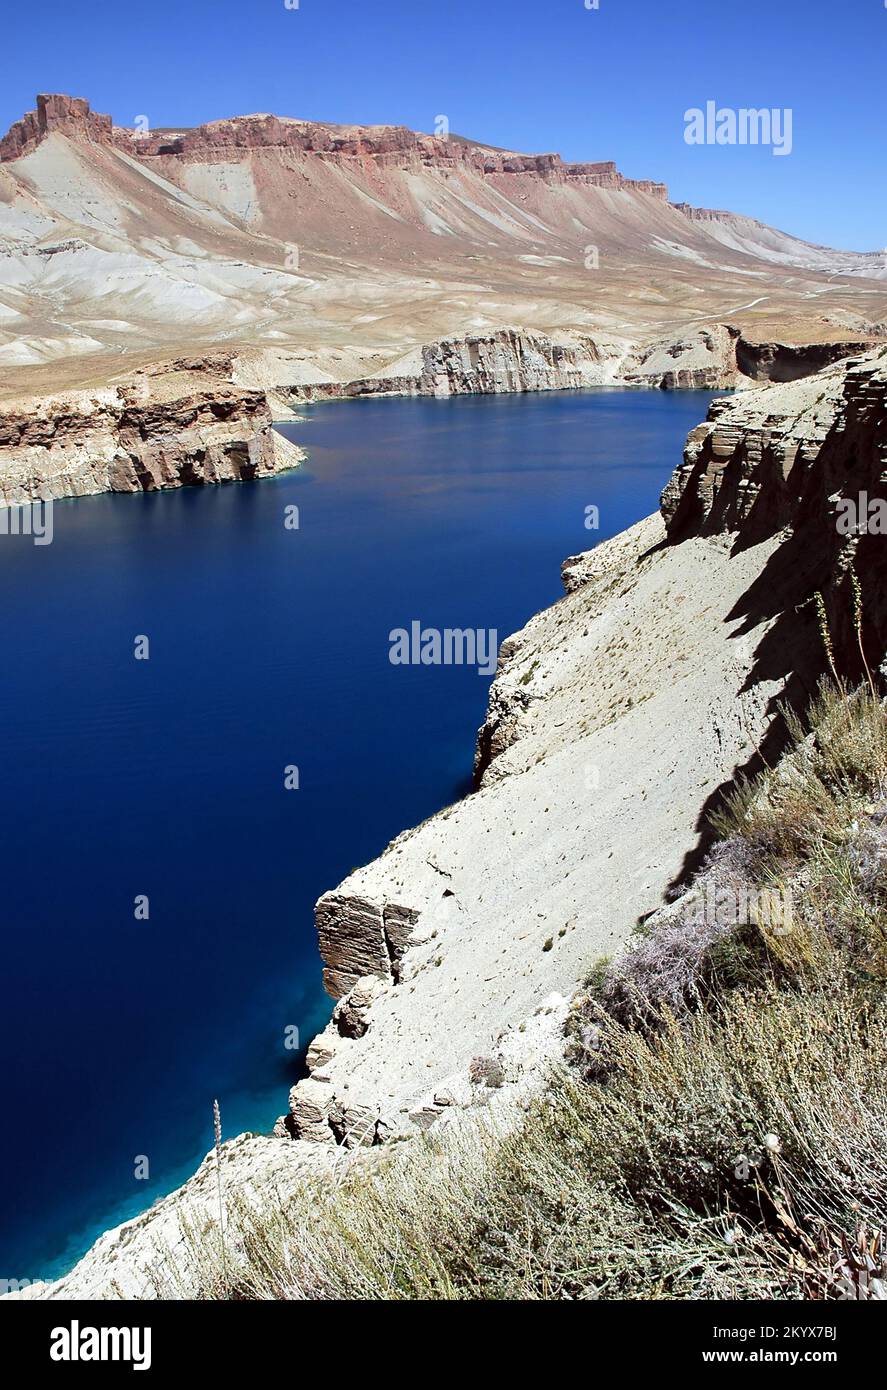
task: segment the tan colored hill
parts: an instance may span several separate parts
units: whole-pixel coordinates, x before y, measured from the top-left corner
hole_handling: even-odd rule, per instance
[[[189,130],[141,132],[121,129],[82,100],[41,95],[36,108],[0,140],[0,363],[6,395],[107,381],[113,371],[224,344],[249,351],[274,349],[288,379],[322,383],[385,375],[408,353],[446,337],[486,336],[511,323],[558,340],[579,334],[611,345],[616,364],[659,339],[666,345],[705,326],[729,322],[752,344],[861,342],[884,332],[885,258],[818,248],[745,218],[670,204],[663,184],[625,178],[611,162],[566,164],[555,154],[527,155],[391,127],[345,127],[255,114]]]

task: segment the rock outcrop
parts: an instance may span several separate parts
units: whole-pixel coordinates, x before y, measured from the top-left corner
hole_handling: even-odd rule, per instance
[[[377,395],[428,395],[573,389],[610,380],[623,355],[617,345],[582,339],[564,343],[511,327],[487,335],[445,340],[425,346],[376,376],[344,382],[288,382],[286,364],[279,357],[267,368],[255,353],[250,359],[231,353],[179,359],[125,376],[109,387],[0,401],[0,505],[84,495],[105,491],[136,491],[195,484],[255,480],[299,463],[303,453],[272,428],[272,422],[303,402]],[[272,383],[270,387],[248,384],[261,380]]]
[[[317,919],[327,987],[339,997],[335,1017],[317,1042],[318,1067],[293,1089],[288,1132],[307,1142],[372,1142],[434,1123],[433,1091],[440,1078],[469,1068],[473,1056],[489,1051],[498,1029],[518,1026],[545,992],[571,993],[594,958],[620,950],[638,919],[656,908],[693,848],[700,808],[735,771],[754,757],[782,683],[747,680],[764,630],[749,632],[736,610],[777,545],[775,539],[738,557],[700,537],[669,548],[660,519],[652,518],[572,564],[571,593],[504,644],[479,745],[478,792],[395,840],[380,859],[357,872],[318,902]],[[360,1027],[342,1029],[338,1020],[357,1012]]]
[[[530,154],[497,150],[461,137],[431,136],[398,126],[345,126],[258,114],[210,122],[191,129],[140,130],[114,126],[109,115],[92,112],[88,100],[57,94],[40,94],[35,109],[14,124],[0,143],[0,162],[9,162],[32,152],[46,136],[54,132],[119,148],[141,159],[175,158],[196,161],[225,159],[241,151],[277,149],[328,159],[372,161],[385,165],[419,169],[424,166],[455,170],[463,167],[481,175],[530,174],[556,184],[572,181],[600,188],[637,191],[667,203],[667,186],[656,181],[627,179],[612,161],[566,163],[558,153]]]
[[[612,338],[565,334],[560,340],[519,327],[505,327],[487,332],[443,339],[416,348],[382,368],[377,374],[348,381],[278,381],[272,389],[278,400],[292,407],[307,402],[378,395],[447,397],[452,395],[506,393],[580,389],[591,386],[619,382],[619,373],[628,351],[627,343]]]
[[[693,848],[691,831],[740,768],[751,772],[784,738],[778,699],[804,701],[826,663],[813,597],[825,593],[840,668],[862,675],[850,578],[855,566],[862,594],[864,647],[873,666],[887,645],[887,571],[881,532],[848,532],[837,524],[845,501],[887,499],[887,358],[871,353],[790,385],[769,387],[713,403],[709,421],[690,433],[685,459],[663,496],[664,530],[654,518],[564,566],[567,597],[505,643],[476,752],[477,794],[397,839],[379,860],[357,872],[317,904],[318,936],[339,1018],[357,1009],[361,1027],[343,1031],[334,1020],[319,1041],[323,1062],[290,1098],[294,1135],[334,1142],[338,1115],[350,1117],[352,1142],[371,1124],[373,1140],[431,1122],[420,1096],[424,1070],[454,1064],[495,1016],[510,1021],[528,1008],[533,987],[568,990],[583,958],[618,950],[627,930],[700,858],[706,837]],[[390,950],[388,916],[404,927]]]
[[[662,494],[662,511],[671,543],[688,536],[736,534],[738,545],[753,546],[791,528],[781,550],[784,577],[792,587],[778,595],[788,615],[780,624],[788,639],[791,629],[816,626],[812,595],[820,590],[825,596],[833,636],[843,669],[862,677],[852,584],[855,574],[862,600],[862,639],[870,664],[877,664],[887,644],[887,564],[883,539],[887,525],[887,354],[883,350],[834,365],[802,381],[760,389],[713,402],[707,421],[689,433],[682,463]],[[778,590],[768,594],[763,583],[758,598],[761,612],[773,607]]]
[[[874,344],[871,338],[855,340],[796,344],[785,342],[757,342],[740,335],[736,342],[736,367],[739,374],[753,382],[788,382],[809,376],[835,362],[869,351]]]
[[[59,94],[39,94],[36,99],[36,110],[27,112],[21,120],[14,123],[0,142],[0,162],[12,161],[30,153],[51,133],[58,132],[75,139],[101,143],[110,143],[114,137],[111,116],[93,112],[87,100]]]
[[[719,323],[701,327],[687,334],[656,341],[631,353],[620,370],[626,383],[672,389],[730,389],[763,382],[791,381],[812,375],[827,365],[873,348],[872,338],[798,344],[787,342],[755,342],[744,336],[739,327],[728,323]]]
[[[582,389],[599,385],[630,385],[668,390],[685,389],[722,390],[748,387],[763,380],[795,380],[870,347],[867,341],[821,343],[806,346],[780,343],[751,344],[737,328],[729,324],[714,324],[675,338],[665,338],[640,347],[620,338],[604,335],[563,334],[559,339],[520,327],[505,327],[484,333],[442,339],[413,350],[371,376],[345,381],[277,381],[273,389],[278,399],[288,404],[374,395],[451,395]]]
[[[301,452],[273,430],[270,423],[305,402],[373,396],[434,396],[581,389],[597,385],[622,383],[666,389],[723,389],[752,384],[738,365],[744,341],[737,328],[722,324],[632,353],[624,340],[573,334],[556,339],[517,326],[429,343],[392,362],[375,375],[344,381],[293,380],[286,354],[228,352],[176,359],[126,376],[108,387],[0,402],[0,504],[113,491],[129,491],[260,478],[300,462]],[[835,343],[815,351],[769,343],[759,362],[779,363],[790,352],[798,375],[859,346]]]
[[[625,363],[624,378],[630,384],[657,386],[663,389],[723,389],[735,387],[742,380],[737,364],[736,347],[741,330],[728,324],[716,324],[709,327],[703,327],[682,336],[657,341],[641,349]]]
[[[612,372],[622,359],[616,347],[600,344],[588,337],[569,343],[557,343],[543,335],[533,334],[519,328],[506,328],[492,335],[445,340],[423,347],[420,391],[438,397],[463,394],[575,389],[612,379]]]
[[[178,369],[135,375],[106,388],[10,401],[0,405],[0,505],[11,505],[112,491],[135,492],[199,484],[254,480],[299,464],[304,454],[272,428],[272,412],[264,391],[246,390],[206,372],[190,369],[199,364],[179,364]]]

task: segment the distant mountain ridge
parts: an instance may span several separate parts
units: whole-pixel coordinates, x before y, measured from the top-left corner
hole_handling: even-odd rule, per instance
[[[92,110],[87,99],[47,93],[0,141],[0,390],[15,394],[107,383],[120,370],[230,347],[287,355],[286,382],[345,383],[386,375],[405,356],[444,339],[490,338],[512,324],[561,344],[592,338],[606,357],[630,359],[727,323],[753,344],[859,344],[882,337],[887,316],[885,256],[819,248],[746,216],[670,203],[663,182],[627,178],[612,160],[568,164],[556,153],[528,154],[497,149],[466,137],[423,134],[398,126],[339,125],[259,113],[183,128],[129,129]],[[699,376],[667,361],[658,376],[683,386]]]
[[[667,188],[663,183],[625,178],[611,161],[567,164],[558,153],[525,154],[498,149],[464,137],[428,135],[400,126],[367,126],[339,125],[259,113],[212,121],[193,128],[170,127],[147,130],[115,126],[110,115],[93,112],[87,100],[59,94],[39,94],[35,110],[26,113],[0,141],[0,162],[9,162],[29,154],[53,131],[72,138],[115,146],[142,159],[168,155],[202,158],[227,150],[280,148],[324,156],[366,157],[408,165],[414,160],[443,169],[464,165],[479,173],[533,173],[556,182],[574,178],[598,187],[634,189],[667,201]]]

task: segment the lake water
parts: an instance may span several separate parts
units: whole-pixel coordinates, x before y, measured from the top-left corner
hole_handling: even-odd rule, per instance
[[[370,400],[318,405],[283,431],[310,450],[304,469],[262,483],[131,496],[106,495],[55,504],[53,544],[0,536],[3,766],[3,1024],[0,1279],[34,1279],[60,1273],[108,1226],[134,1214],[189,1175],[212,1142],[212,1100],[219,1097],[225,1134],[270,1129],[302,1064],[286,1043],[297,1027],[304,1046],[328,1016],[313,928],[314,900],[399,832],[466,792],[490,679],[465,666],[394,666],[389,660],[389,630],[420,620],[426,627],[496,629],[500,640],[560,595],[559,562],[653,511],[689,429],[705,416],[709,393],[596,392],[430,400]],[[149,660],[134,659],[135,637],[149,637]],[[600,531],[585,529],[587,507],[599,508]],[[299,790],[286,790],[285,767],[299,768]],[[284,525],[291,506],[299,508],[299,530]],[[148,919],[135,917],[139,896],[148,898]]]

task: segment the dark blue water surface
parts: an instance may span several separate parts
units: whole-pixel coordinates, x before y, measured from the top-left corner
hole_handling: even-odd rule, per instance
[[[311,452],[302,470],[262,483],[132,496],[102,496],[56,503],[52,545],[0,536],[4,833],[2,898],[4,922],[0,1278],[43,1278],[67,1267],[102,1229],[137,1212],[188,1175],[212,1142],[212,1098],[219,1096],[225,1134],[271,1128],[300,1065],[284,1038],[294,1024],[305,1043],[327,1018],[311,911],[316,898],[401,831],[465,792],[489,681],[468,668],[392,666],[388,632],[417,618],[430,627],[495,628],[502,638],[560,595],[559,562],[653,511],[689,428],[704,416],[710,395],[600,390],[581,394],[346,402],[310,408],[307,421],[283,428]],[[150,637],[150,660],[134,660],[134,638]],[[299,766],[300,790],[285,790],[284,768]],[[600,508],[600,532],[584,529],[588,505]],[[300,530],[285,529],[285,507],[300,508]],[[149,897],[150,920],[135,920],[134,900]],[[133,1176],[139,1155],[149,1158],[150,1180]]]

